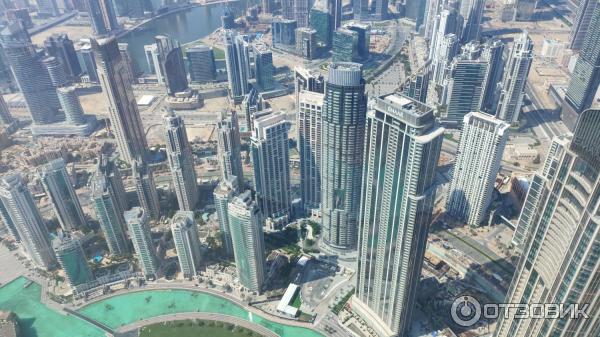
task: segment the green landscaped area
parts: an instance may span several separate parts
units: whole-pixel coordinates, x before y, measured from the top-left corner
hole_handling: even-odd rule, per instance
[[[104,337],[105,335],[103,331],[79,319],[72,316],[66,316],[46,306],[40,302],[41,286],[35,283],[31,283],[27,288],[23,287],[29,282],[26,278],[22,277],[0,287],[0,310],[5,311],[12,311],[16,313],[24,337]]]
[[[200,336],[221,337],[262,337],[260,333],[227,323],[201,320],[195,321],[185,320],[187,321],[179,321],[155,324],[147,326],[141,329],[139,337],[170,337],[174,336],[181,337],[196,337]]]
[[[241,306],[221,297],[206,293],[188,290],[173,290],[150,290],[135,292],[131,292],[111,297],[106,299],[86,306],[79,310],[81,314],[98,321],[114,329],[145,319],[158,316],[179,313],[200,312],[215,313],[237,317],[262,326],[283,337],[324,337],[319,333],[310,329],[285,325],[273,322],[256,314],[249,313]]]

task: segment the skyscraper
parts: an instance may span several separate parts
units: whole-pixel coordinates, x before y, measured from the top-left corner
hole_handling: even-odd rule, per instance
[[[482,54],[481,58],[489,63],[489,67],[488,74],[488,78],[486,82],[486,86],[482,103],[482,109],[487,112],[495,112],[496,108],[495,105],[498,98],[497,92],[498,85],[501,81],[504,70],[504,61],[503,59],[504,45],[500,39],[489,39],[483,46]]]
[[[194,212],[190,211],[177,211],[171,221],[171,229],[181,271],[184,277],[190,279],[199,274],[200,258],[200,242],[199,240],[197,226],[194,219]]]
[[[599,5],[597,0],[581,0],[577,9],[576,15],[573,21],[573,26],[571,27],[571,31],[569,40],[570,42],[569,49],[576,50],[580,50],[582,47],[586,36],[589,30],[595,8]]]
[[[333,19],[326,6],[323,2],[317,1],[311,9],[309,17],[310,27],[316,30],[317,34],[317,41],[322,48],[328,48],[331,46],[334,29],[333,26]]]
[[[462,32],[461,43],[465,44],[466,43],[479,40],[481,31],[481,25],[482,21],[485,2],[484,0],[463,0],[461,3],[460,13],[464,19],[464,26]]]
[[[60,87],[68,84],[67,75],[62,63],[58,59],[54,57],[50,56],[42,60],[42,64],[48,73],[50,77],[51,83],[54,87]]]
[[[264,236],[262,228],[262,218],[259,207],[252,198],[251,191],[247,190],[232,200],[228,205],[229,224],[231,233],[237,272],[240,282],[246,289],[256,292],[261,293],[265,278],[265,253]]]
[[[305,68],[301,67],[295,67],[294,72],[295,98],[295,102],[299,102],[299,95],[302,90],[320,93],[324,93],[325,81],[323,75],[313,72]]]
[[[363,151],[367,104],[367,98],[365,94],[365,82],[362,76],[361,64],[352,63],[332,63],[329,68],[329,75],[326,85],[322,117],[321,207],[323,230],[323,240],[330,248],[344,250],[355,249],[358,231],[358,212],[360,200],[360,191],[362,172]]]
[[[352,62],[358,60],[358,33],[352,30],[343,27],[336,30],[333,35],[332,62]]]
[[[9,174],[4,176],[0,180],[0,201],[8,214],[14,227],[18,232],[21,242],[25,249],[27,254],[35,266],[42,269],[52,269],[56,264],[56,258],[52,249],[47,228],[31,194],[26,185],[19,174]]]
[[[186,91],[188,88],[187,75],[185,68],[182,51],[178,42],[174,39],[165,35],[159,35],[155,37],[155,43],[157,46],[158,64],[166,86],[167,88],[167,93],[173,97],[176,93]]]
[[[275,85],[274,75],[275,71],[273,64],[272,52],[267,45],[255,43],[253,48],[255,65],[256,83],[264,90],[270,90],[274,89]]]
[[[455,58],[451,65],[450,76],[447,86],[447,109],[441,113],[441,118],[445,123],[457,125],[461,123],[465,115],[473,111],[479,111],[484,95],[488,73],[489,62],[478,58],[474,58],[470,55],[468,49],[462,54]]]
[[[143,208],[147,216],[155,220],[158,220],[161,214],[160,206],[160,202],[154,180],[152,171],[145,162],[140,160],[132,162],[132,168],[131,168],[137,194],[141,208]]]
[[[598,2],[592,15],[589,27],[587,32],[568,87],[563,106],[562,115],[562,120],[569,129],[573,130],[575,121],[580,113],[591,106],[600,84],[600,5]]]
[[[465,222],[471,226],[478,226],[483,221],[491,201],[495,182],[506,143],[508,139],[508,124],[490,115],[478,112],[471,112],[464,117],[456,159],[453,171],[453,176],[450,186],[447,204],[447,210],[450,215]]]
[[[428,90],[429,84],[429,74],[426,72],[422,73],[418,73],[411,76],[408,81],[405,85],[403,89],[403,94],[420,102],[425,103],[427,99]]]
[[[432,82],[442,86],[450,71],[450,66],[452,61],[459,51],[459,46],[458,37],[454,34],[449,34],[441,37],[437,46],[437,51],[433,54],[432,63]]]
[[[600,136],[600,110],[593,108],[585,111],[581,114],[571,141],[564,137],[556,143],[560,146],[550,153],[552,168],[544,178],[540,207],[528,231],[521,256],[506,299],[507,303],[535,303],[578,304],[581,311],[585,304],[589,305],[585,310],[589,318],[572,319],[569,314],[553,319],[540,319],[517,317],[515,311],[501,310],[494,337],[506,337],[595,336],[600,332],[598,323],[599,311],[597,289],[600,266],[600,232],[597,215],[600,211],[598,200],[598,188],[600,184],[600,154],[598,150],[597,141]]]
[[[370,53],[369,48],[370,50],[370,35],[371,27],[369,24],[357,23],[350,23],[343,26],[347,29],[353,31],[357,33],[357,47],[356,56],[358,61],[363,61],[368,59]]]
[[[299,98],[297,102],[298,109],[297,118],[297,132],[298,150],[300,158],[300,185],[302,201],[306,210],[313,209],[320,209],[321,195],[321,160],[322,156],[321,152],[322,142],[321,134],[322,128],[322,114],[324,94],[320,93],[302,90],[299,94]]]
[[[312,3],[308,0],[293,0],[293,18],[297,23],[297,27],[305,27],[309,26],[309,4]]]
[[[70,286],[73,287],[86,283],[92,280],[93,276],[86,259],[85,253],[79,240],[68,235],[59,235],[59,237],[53,241],[53,248],[57,259],[66,276]]]
[[[514,21],[529,21],[534,19],[535,11],[537,4],[538,0],[516,0],[516,5]]]
[[[44,42],[44,47],[47,54],[60,60],[68,76],[71,80],[75,79],[82,72],[73,43],[66,34],[58,34],[48,37]]]
[[[59,110],[60,106],[55,88],[52,84],[50,77],[48,73],[42,64],[41,59],[41,55],[36,52],[34,47],[30,42],[24,41],[15,41],[9,42],[2,42],[3,51],[7,61],[11,68],[13,75],[22,94],[32,118],[34,125],[45,125],[64,121],[65,117]]]
[[[121,176],[114,162],[103,156],[100,160],[98,167],[92,178],[91,185],[91,194],[92,202],[95,208],[96,216],[98,220],[111,254],[118,255],[126,255],[129,251],[128,242],[126,236],[126,225],[123,213],[129,208],[126,202],[126,195]]]
[[[38,15],[43,16],[53,16],[55,17],[60,15],[60,12],[56,0],[36,0],[36,2],[38,6]]]
[[[295,32],[296,34],[295,43],[296,41],[296,53],[300,56],[306,59],[311,60],[318,56],[318,51],[317,30],[307,27],[300,27],[302,28],[297,28]]]
[[[518,121],[525,93],[525,87],[529,73],[533,58],[533,43],[526,30],[514,41],[507,63],[502,83],[502,87],[496,116],[505,121],[512,124]]]
[[[159,266],[158,259],[156,255],[156,249],[154,246],[151,235],[151,230],[149,224],[149,219],[146,211],[140,207],[135,207],[123,214],[128,227],[130,235],[138,260],[141,269],[146,279],[154,280],[158,278],[159,272]]]
[[[118,47],[122,58],[126,66],[125,70],[128,74],[129,77],[135,82],[136,77],[136,73],[133,60],[129,49],[129,44],[127,43],[118,43]]]
[[[343,5],[341,0],[327,0],[327,5],[329,14],[332,16],[333,30],[334,30],[340,27],[342,22],[342,19]]]
[[[251,142],[252,161],[254,169],[254,185],[256,192],[256,198],[264,217],[275,219],[289,219],[291,207],[291,190],[289,156],[289,142],[288,133],[290,126],[283,112],[268,115],[255,120]]]
[[[218,158],[221,170],[221,180],[226,181],[233,177],[237,178],[238,182],[237,185],[243,189],[244,183],[243,168],[241,158],[241,146],[239,125],[236,111],[232,109],[230,116],[227,117],[223,116],[217,125],[217,135],[218,145],[217,149],[218,153]]]
[[[226,180],[223,180],[218,184],[213,193],[215,205],[219,222],[219,226],[221,238],[221,242],[226,254],[229,256],[233,256],[234,254],[230,228],[229,224],[228,205],[237,194],[239,188],[237,179],[234,176]]]
[[[111,34],[120,29],[114,9],[113,2],[110,0],[85,0],[87,9],[90,17],[93,30],[96,35],[102,35]]]
[[[435,194],[435,172],[440,153],[444,130],[436,125],[432,108],[412,99],[396,94],[373,98],[367,117],[364,169],[362,177],[362,201],[360,206],[358,260],[356,295],[352,300],[352,308],[381,336],[404,336],[410,326],[421,271],[429,225],[431,221]]]
[[[183,211],[193,211],[197,205],[198,199],[198,194],[197,179],[194,167],[194,157],[189,143],[186,129],[184,121],[180,116],[175,116],[172,111],[163,117],[164,121],[167,153],[167,157],[170,169],[176,196],[178,201],[179,209]]]
[[[17,126],[18,122],[11,114],[7,105],[3,97],[4,96],[0,96],[0,125],[1,125],[7,129],[10,130]]]
[[[253,122],[256,116],[266,109],[266,103],[264,99],[263,100],[263,95],[258,92],[255,88],[252,88],[249,93],[245,95],[242,104],[242,109],[245,114],[245,118],[246,126],[247,130],[251,132],[253,127]]]
[[[224,38],[225,56],[230,94],[233,99],[241,101],[244,95],[249,92],[249,85],[248,81],[250,76],[249,46],[248,42],[244,40],[243,36],[239,36],[234,30],[226,30],[224,33]]]
[[[75,86],[66,86],[64,87],[57,88],[57,93],[60,104],[65,116],[67,123],[73,125],[81,125],[86,123],[85,115],[78,96],[76,90]]]
[[[63,159],[56,159],[43,166],[38,169],[39,178],[51,202],[56,215],[61,226],[64,231],[69,231],[87,228],[88,226],[78,198],[66,169],[66,165]]]
[[[81,64],[83,68],[82,71],[88,78],[89,82],[94,83],[99,83],[98,75],[98,71],[94,54],[92,50],[91,44],[86,43],[79,49],[78,53],[81,60]]]
[[[186,49],[186,57],[188,61],[188,67],[191,81],[194,83],[210,82],[216,80],[216,70],[214,54],[211,46],[199,45]]]
[[[124,61],[119,50],[116,38],[106,38],[108,39],[92,40],[93,49],[96,56],[97,68],[102,90],[107,97],[109,105],[109,115],[111,123],[110,129],[114,134],[118,144],[121,157],[123,160],[130,164],[137,158],[146,159],[147,144],[142,124],[135,97],[133,93],[132,82],[128,75],[127,66]]]

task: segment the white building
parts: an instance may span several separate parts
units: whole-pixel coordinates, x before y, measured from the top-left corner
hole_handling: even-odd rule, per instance
[[[173,236],[174,243],[176,248],[181,271],[184,277],[190,279],[199,274],[200,252],[200,242],[199,240],[197,226],[194,220],[194,212],[190,211],[178,211],[173,217],[171,221],[171,229]]]
[[[464,117],[456,161],[454,167],[447,203],[448,213],[472,226],[478,226],[482,221],[491,201],[495,179],[499,170],[500,164],[508,136],[508,124],[488,114],[477,112],[471,112]]]

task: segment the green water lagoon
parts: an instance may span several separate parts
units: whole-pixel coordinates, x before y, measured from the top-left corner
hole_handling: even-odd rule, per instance
[[[26,278],[22,277],[16,279],[0,288],[0,310],[5,311],[12,311],[16,313],[19,319],[19,323],[24,337],[104,337],[105,335],[103,331],[75,317],[63,315],[48,307],[40,302],[41,286],[36,283],[31,284],[25,288],[23,287],[29,282]]]
[[[310,329],[279,324],[268,320],[258,315],[250,313],[239,305],[221,297],[206,293],[187,290],[150,290],[127,293],[111,297],[101,301],[90,304],[80,309],[79,312],[88,317],[98,321],[114,329],[145,319],[162,315],[189,312],[206,312],[234,316],[260,325],[283,337],[324,337],[319,333]]]

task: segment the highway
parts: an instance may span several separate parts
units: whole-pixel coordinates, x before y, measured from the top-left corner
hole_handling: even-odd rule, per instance
[[[569,132],[565,125],[558,118],[558,116],[551,116],[554,114],[553,110],[541,108],[542,106],[537,96],[528,83],[525,88],[526,96],[531,102],[531,104],[524,107],[523,113],[529,118],[530,118],[529,123],[533,124],[532,128],[538,137],[551,139]]]

